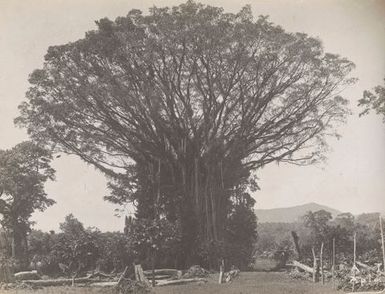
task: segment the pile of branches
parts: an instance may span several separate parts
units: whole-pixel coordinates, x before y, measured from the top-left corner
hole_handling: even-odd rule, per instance
[[[380,271],[378,266],[372,267],[362,264],[361,266],[359,265],[350,269],[348,268],[344,268],[336,271],[337,282],[337,289],[345,291],[357,291],[380,290],[385,290],[385,275],[383,271]]]
[[[208,276],[209,272],[200,266],[198,265],[192,265],[183,276],[183,278],[203,278]]]
[[[118,294],[147,294],[152,293],[152,291],[150,287],[147,283],[141,281],[137,281],[129,279],[123,279],[119,284],[116,289]]]
[[[0,282],[0,293],[2,289],[3,290],[12,290],[16,292],[18,292],[18,290],[35,290],[43,288],[40,286],[25,284],[26,283],[14,282],[8,283]]]
[[[289,277],[296,280],[309,280],[310,276],[310,274],[309,273],[305,271],[301,271],[297,268],[292,269],[294,270],[289,271]]]

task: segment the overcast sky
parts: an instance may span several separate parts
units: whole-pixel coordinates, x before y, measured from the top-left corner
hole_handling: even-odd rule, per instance
[[[385,1],[357,0],[302,0],[280,0],[250,1],[217,0],[200,2],[224,7],[225,11],[236,12],[243,6],[250,3],[255,15],[269,15],[271,21],[292,32],[304,32],[322,40],[326,51],[343,55],[356,64],[355,76],[360,80],[342,93],[350,102],[353,114],[349,117],[348,123],[340,128],[341,140],[329,140],[331,148],[327,162],[316,166],[302,167],[283,165],[270,165],[257,172],[262,190],[254,194],[257,203],[256,208],[282,207],[314,202],[357,214],[362,212],[385,211],[385,124],[375,114],[359,118],[360,109],[356,106],[364,91],[384,82],[385,70]],[[62,44],[82,38],[85,32],[95,28],[94,21],[104,17],[114,19],[118,16],[125,16],[130,9],[140,9],[144,11],[155,4],[159,6],[171,6],[184,1],[109,0],[0,0],[0,149],[6,149],[28,138],[25,131],[14,127],[13,120],[18,114],[17,107],[23,99],[28,86],[27,77],[35,69],[41,67],[48,46]],[[35,213],[36,228],[57,230],[59,223],[71,212],[88,226],[96,226],[103,230],[122,230],[123,220],[114,216],[114,206],[102,200],[107,193],[104,176],[74,157],[63,156],[52,163],[57,171],[57,181],[47,184],[46,191],[58,203],[43,213]]]

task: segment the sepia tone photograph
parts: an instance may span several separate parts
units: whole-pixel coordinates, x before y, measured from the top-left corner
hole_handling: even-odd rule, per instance
[[[181,293],[272,294],[385,293],[385,0],[12,0],[0,0],[0,294],[177,294]]]

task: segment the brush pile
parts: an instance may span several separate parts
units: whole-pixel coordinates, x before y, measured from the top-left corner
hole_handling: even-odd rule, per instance
[[[122,294],[146,294],[153,293],[149,285],[144,282],[131,280],[132,279],[123,279],[119,285],[117,287],[117,293]]]
[[[183,276],[183,278],[203,278],[208,276],[209,274],[209,272],[200,266],[198,265],[192,265]]]
[[[297,268],[292,269],[294,270],[289,271],[289,277],[295,280],[309,280],[311,277],[309,273],[305,271],[301,271]]]
[[[385,277],[384,272],[380,270],[380,266],[376,266],[372,267],[361,264],[365,266],[361,266],[359,265],[350,269],[345,267],[345,268],[336,271],[337,285],[337,289],[345,291],[352,291],[385,290]]]
[[[352,291],[380,291],[385,289],[385,275],[380,263],[369,263],[372,265],[368,265],[358,261],[354,267],[345,263],[340,264],[334,272],[335,276],[336,286],[338,290],[347,291],[347,292]],[[312,268],[298,262],[294,262],[294,264],[289,264],[294,267],[289,273],[289,275],[292,279],[299,280],[312,280]],[[325,283],[332,280],[332,274],[330,270],[324,270]]]

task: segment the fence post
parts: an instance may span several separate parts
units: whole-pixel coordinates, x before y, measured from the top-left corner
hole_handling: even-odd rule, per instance
[[[335,275],[336,259],[336,238],[333,238],[333,251],[332,255],[333,253],[332,260],[332,277],[333,285],[333,289],[335,289],[335,278],[334,274]]]
[[[324,279],[323,264],[323,256],[324,242],[322,242],[320,252],[320,267],[321,279],[323,285],[324,283]]]
[[[382,224],[382,220],[381,213],[379,217],[380,221],[380,225],[381,237],[382,247],[383,263],[383,271],[385,274],[385,251],[384,236],[384,232]]]

